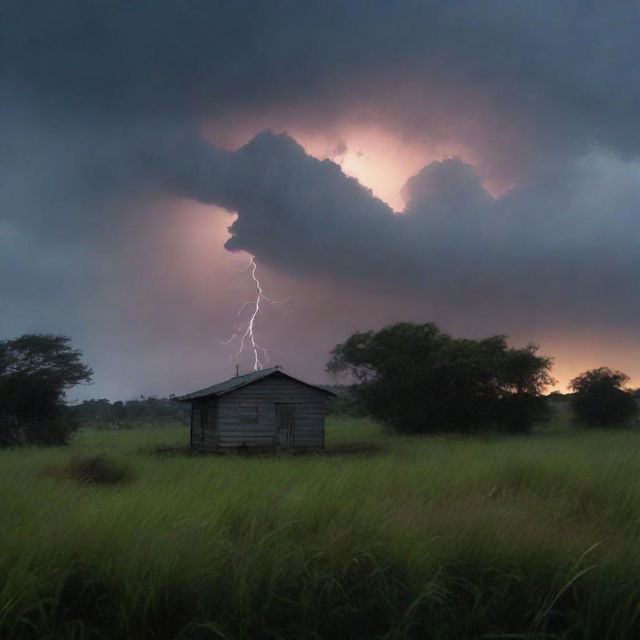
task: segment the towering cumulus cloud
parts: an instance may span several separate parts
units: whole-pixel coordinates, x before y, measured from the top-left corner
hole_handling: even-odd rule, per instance
[[[635,72],[640,8],[627,1],[432,0],[351,0],[251,2],[82,0],[14,2],[2,4],[0,100],[0,300],[6,301],[0,319],[0,337],[31,329],[74,332],[101,366],[107,340],[98,338],[119,312],[123,342],[135,345],[132,315],[169,299],[182,300],[179,313],[164,309],[167,326],[144,330],[163,344],[184,342],[189,331],[174,328],[190,311],[186,292],[199,285],[173,279],[188,259],[149,243],[154,234],[176,237],[175,203],[204,202],[219,221],[219,206],[236,215],[225,248],[255,254],[259,265],[292,281],[317,282],[401,306],[423,300],[442,318],[475,333],[522,329],[533,338],[579,329],[601,343],[623,340],[628,360],[609,363],[640,377],[637,362],[640,181],[640,82]],[[309,140],[320,140],[340,163],[351,151],[350,131],[369,126],[424,157],[423,169],[406,174],[404,210],[396,211],[374,195],[378,185],[348,176],[339,164],[312,156]],[[339,331],[377,321],[363,311],[361,322],[338,320],[339,309],[325,310],[335,315],[333,340],[344,338]],[[222,276],[215,293],[217,309],[225,306]],[[324,360],[327,344],[317,345],[317,361]],[[218,239],[216,265],[226,255]],[[140,347],[139,361],[148,356],[149,345]],[[375,158],[383,173],[386,157]]]
[[[181,171],[180,188],[190,195],[239,213],[225,247],[233,251],[246,250],[262,262],[288,273],[321,275],[395,295],[420,295],[462,309],[490,310],[511,317],[525,315],[541,318],[576,318],[613,323],[632,323],[640,311],[640,297],[636,295],[636,275],[640,269],[637,216],[640,209],[640,175],[631,167],[618,163],[615,178],[610,175],[611,168],[592,156],[567,164],[544,177],[494,198],[484,189],[475,168],[456,158],[431,163],[406,182],[406,209],[398,214],[330,160],[320,161],[306,154],[303,148],[287,135],[262,132],[234,154],[208,148],[210,171],[204,158],[197,164],[201,171]]]

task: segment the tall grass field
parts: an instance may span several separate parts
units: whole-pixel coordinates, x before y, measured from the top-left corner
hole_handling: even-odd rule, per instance
[[[180,449],[189,441],[185,427],[80,432],[68,448],[0,450],[0,639],[62,638],[157,639],[414,639],[453,640],[498,638],[616,640],[640,638],[640,431],[606,431],[557,428],[520,438],[387,437],[367,420],[329,420],[326,454],[287,456],[190,456]],[[99,454],[123,471],[121,483],[89,483],[73,471],[78,462]]]

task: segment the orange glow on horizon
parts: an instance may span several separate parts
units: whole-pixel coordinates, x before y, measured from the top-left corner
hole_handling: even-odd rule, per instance
[[[640,371],[637,364],[640,360],[640,347],[637,336],[626,334],[609,334],[605,336],[598,334],[590,334],[578,331],[573,331],[567,336],[549,335],[535,339],[540,343],[540,353],[554,357],[554,363],[552,374],[559,382],[554,388],[564,393],[569,391],[568,387],[570,380],[588,370],[604,366],[613,369],[618,369],[630,376],[629,387],[634,388],[640,387]],[[629,344],[637,344],[635,349],[629,350]],[[564,332],[559,328],[559,334]]]

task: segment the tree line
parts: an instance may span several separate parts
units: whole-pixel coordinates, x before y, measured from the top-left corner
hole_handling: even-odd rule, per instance
[[[434,324],[397,323],[377,331],[357,332],[333,349],[327,368],[328,373],[344,375],[353,382],[349,392],[359,407],[391,431],[402,433],[471,433],[490,430],[511,433],[528,433],[534,424],[549,418],[550,410],[545,391],[556,382],[551,376],[552,358],[538,354],[538,346],[532,343],[520,348],[509,347],[505,336],[498,335],[479,340],[455,338],[443,332]],[[611,426],[627,424],[637,416],[639,394],[623,387],[630,380],[624,373],[602,367],[585,372],[570,381],[571,407],[578,423],[593,426]]]
[[[90,424],[98,428],[124,428],[143,425],[153,427],[162,425],[170,421],[187,424],[190,409],[184,405],[173,402],[171,398],[141,397],[124,401],[111,401],[105,398],[84,400],[80,403],[66,407],[66,412],[70,419],[79,424]]]
[[[532,343],[520,348],[509,347],[505,336],[498,335],[479,340],[451,337],[433,324],[396,323],[377,331],[357,332],[333,349],[327,367],[329,373],[345,376],[348,384],[331,387],[339,393],[329,407],[330,411],[352,415],[367,414],[391,431],[399,433],[474,433],[488,430],[509,433],[526,433],[538,422],[549,417],[549,406],[545,391],[556,382],[551,375],[552,358],[538,353],[538,346]],[[128,401],[88,400],[72,407],[65,403],[66,392],[76,385],[90,382],[93,372],[82,360],[82,352],[73,347],[68,337],[49,334],[26,334],[14,339],[0,341],[0,447],[24,444],[64,444],[81,423],[120,427],[144,421],[153,427],[164,419],[187,421],[186,409],[167,398],[140,398]],[[571,381],[571,405],[578,423],[593,426],[626,425],[637,417],[640,393],[626,388],[629,378],[622,372],[600,367],[583,373]]]

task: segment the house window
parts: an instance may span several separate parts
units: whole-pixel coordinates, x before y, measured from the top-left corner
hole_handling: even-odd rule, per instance
[[[252,406],[254,407],[248,406],[250,407],[240,407],[239,412],[239,422],[258,423],[258,406]]]

